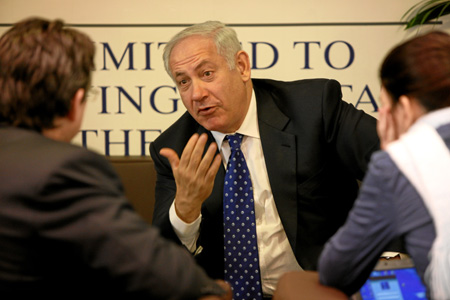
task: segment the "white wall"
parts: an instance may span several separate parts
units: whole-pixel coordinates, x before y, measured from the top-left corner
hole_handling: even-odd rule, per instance
[[[256,62],[252,71],[253,76],[283,80],[322,77],[338,79],[343,86],[344,99],[376,117],[379,93],[378,68],[387,51],[396,44],[418,33],[418,29],[403,30],[405,26],[391,23],[400,22],[403,14],[419,0],[346,0],[342,1],[330,0],[303,1],[273,0],[248,1],[244,0],[212,1],[197,0],[183,1],[162,0],[158,1],[132,0],[125,1],[109,0],[33,0],[0,0],[0,33],[8,29],[8,25],[29,16],[40,16],[48,18],[60,18],[89,34],[97,45],[96,66],[93,83],[93,94],[90,98],[82,129],[84,133],[77,136],[74,142],[80,144],[84,141],[88,148],[112,155],[148,155],[148,143],[153,140],[185,111],[173,84],[164,70],[161,57],[163,49],[157,45],[165,42],[184,27],[171,24],[189,24],[211,20],[218,20],[234,26],[244,48]],[[123,60],[117,69],[107,49],[111,50],[117,61]],[[444,24],[435,28],[450,31],[444,17]],[[309,58],[307,61],[305,42],[309,44]],[[433,29],[432,25],[426,25],[421,31]],[[139,26],[124,27],[124,24],[134,24]]]

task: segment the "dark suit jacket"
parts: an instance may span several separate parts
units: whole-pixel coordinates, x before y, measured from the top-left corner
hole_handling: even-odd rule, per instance
[[[0,126],[0,296],[8,300],[10,296],[19,299],[26,296],[43,296],[48,299],[96,296],[115,299],[121,295],[133,299],[141,296],[150,299],[176,299],[197,298],[201,292],[217,286],[195,263],[188,251],[162,238],[156,229],[152,228],[135,213],[124,197],[121,183],[112,168],[104,158],[87,150],[70,144],[53,141],[33,131],[4,126]]]
[[[320,79],[285,82],[253,79],[255,93],[260,134],[267,170],[277,209],[291,246],[300,265],[305,269],[316,269],[318,257],[325,242],[344,222],[357,194],[358,186],[356,179],[362,179],[372,152],[380,148],[376,130],[376,120],[353,106],[341,100],[341,90],[338,81]],[[179,242],[169,221],[168,212],[175,195],[176,187],[169,162],[158,153],[163,146],[173,148],[180,156],[185,145],[192,134],[207,132],[187,112],[150,145],[150,151],[157,171],[156,200],[153,223],[160,227],[163,235]],[[216,177],[212,195],[203,203],[201,229],[198,244],[203,247],[203,252],[196,256],[198,261],[207,271],[210,276],[223,277],[223,208],[222,193],[225,170],[222,166]],[[215,141],[209,131],[209,142]]]

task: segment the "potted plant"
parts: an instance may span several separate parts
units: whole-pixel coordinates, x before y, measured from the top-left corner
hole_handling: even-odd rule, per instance
[[[445,15],[450,14],[450,1],[440,0],[423,0],[418,3],[412,7],[403,15],[402,19],[406,19],[407,23],[406,25],[406,29],[419,25],[423,24],[428,23],[433,20],[436,20]]]

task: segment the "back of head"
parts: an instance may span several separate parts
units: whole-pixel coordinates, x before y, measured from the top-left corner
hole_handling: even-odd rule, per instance
[[[446,33],[438,31],[433,31],[421,36],[416,37],[395,47],[386,57],[381,67],[380,74],[381,82],[391,96],[395,104],[402,95],[415,97],[426,110],[430,111],[450,106],[450,36]]]
[[[176,34],[167,44],[164,49],[163,58],[166,71],[172,78],[169,61],[172,50],[181,40],[192,36],[199,35],[213,39],[219,55],[223,56],[226,60],[231,70],[235,68],[235,54],[242,49],[236,33],[233,29],[218,21],[208,21],[206,22],[193,25]]]
[[[57,117],[63,117],[67,115],[70,109],[71,101],[77,90],[81,88],[86,90],[90,87],[91,72],[94,67],[94,60],[95,46],[88,36],[73,29],[65,28],[63,22],[59,20],[51,21],[39,18],[30,18],[16,24],[0,37],[0,122],[19,127],[27,128],[39,131],[53,127],[53,120]]]

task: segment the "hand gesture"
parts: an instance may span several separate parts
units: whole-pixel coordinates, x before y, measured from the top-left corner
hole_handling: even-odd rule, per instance
[[[172,168],[177,188],[175,199],[175,207],[178,217],[186,223],[191,223],[197,219],[201,211],[201,205],[211,193],[214,184],[214,180],[221,163],[221,159],[219,154],[215,155],[218,146],[214,143],[210,145],[205,155],[202,157],[207,140],[207,134],[198,135],[194,134],[187,143],[180,158],[174,150],[167,148],[161,149],[160,154],[168,159]]]

